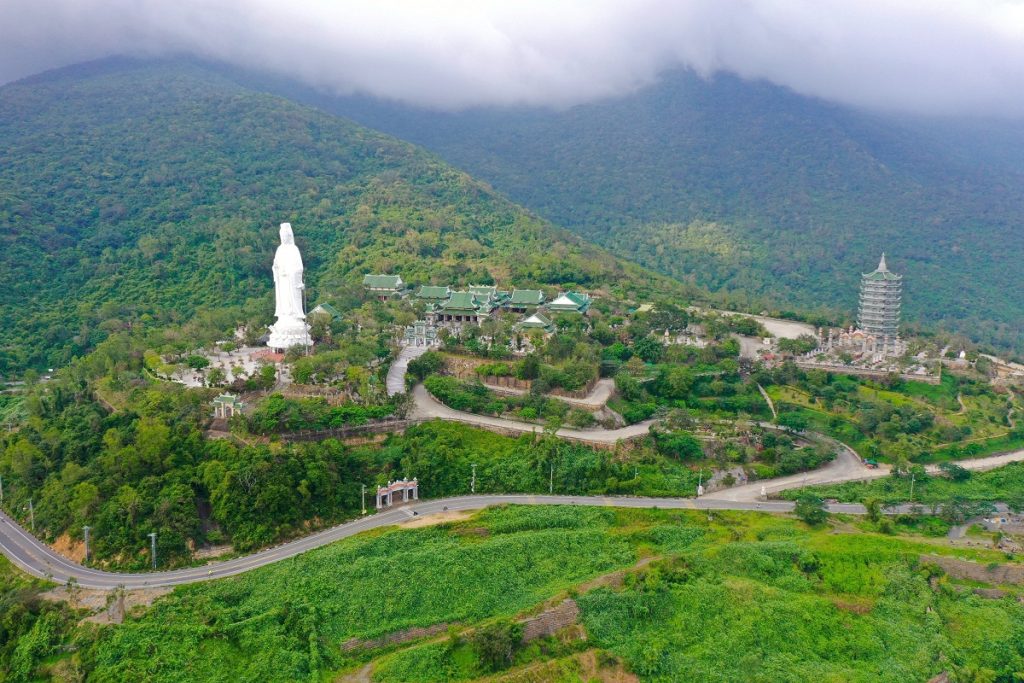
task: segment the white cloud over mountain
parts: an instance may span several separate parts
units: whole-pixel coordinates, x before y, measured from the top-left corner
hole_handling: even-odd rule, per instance
[[[565,106],[622,94],[653,81],[665,70],[686,66],[708,76],[724,70],[749,78],[763,78],[805,94],[872,109],[945,114],[1024,115],[1024,4],[1016,0],[520,0],[287,0],[6,0],[0,4],[0,83],[50,68],[116,54],[142,55],[189,54],[280,74],[338,93],[358,92],[439,108],[516,104]]]

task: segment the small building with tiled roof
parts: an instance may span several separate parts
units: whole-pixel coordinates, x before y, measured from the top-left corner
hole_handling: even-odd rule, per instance
[[[589,295],[585,293],[575,292],[566,292],[561,294],[553,300],[545,304],[545,309],[550,312],[555,313],[573,313],[586,314],[591,304],[591,299]]]
[[[431,322],[448,323],[473,323],[477,324],[491,316],[496,307],[495,302],[489,298],[478,296],[468,291],[457,291],[452,293],[449,299],[437,305],[428,313],[428,317],[432,318]]]
[[[544,303],[545,297],[543,290],[525,289],[513,289],[510,298],[503,304],[506,309],[513,312],[524,313],[532,309],[535,309]]]
[[[516,332],[523,332],[531,330],[541,330],[548,334],[552,333],[556,330],[553,322],[541,313],[537,312],[524,319],[515,325]]]
[[[337,320],[342,317],[340,312],[329,303],[325,302],[319,304],[310,311],[309,316],[320,315],[327,315],[333,320]]]
[[[423,285],[417,291],[415,295],[416,299],[430,303],[439,303],[445,301],[451,296],[452,290],[447,286],[439,286]]]
[[[393,298],[398,298],[402,296],[406,286],[399,275],[377,274],[365,274],[363,280],[363,285],[364,289],[382,301],[386,301]]]

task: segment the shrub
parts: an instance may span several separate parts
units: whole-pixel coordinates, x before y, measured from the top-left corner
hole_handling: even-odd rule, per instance
[[[815,526],[823,524],[828,519],[828,513],[825,507],[824,502],[819,496],[807,493],[800,496],[797,500],[794,512],[801,520],[810,525]]]

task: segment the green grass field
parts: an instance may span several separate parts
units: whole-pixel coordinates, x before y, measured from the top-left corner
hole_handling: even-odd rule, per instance
[[[984,563],[1006,560],[999,552],[947,548],[942,540],[866,533],[840,519],[820,530],[791,519],[751,513],[707,513],[562,507],[510,508],[487,510],[463,520],[411,530],[387,529],[363,535],[233,579],[179,588],[140,616],[101,631],[82,656],[94,681],[263,681],[330,680],[365,667],[374,681],[475,680],[497,672],[485,665],[473,635],[483,625],[522,614],[547,601],[575,594],[581,583],[617,569],[632,568],[642,556],[654,561],[628,574],[621,588],[601,587],[577,596],[588,639],[548,638],[513,650],[504,680],[543,681],[584,680],[581,656],[595,652],[609,662],[620,662],[645,681],[893,681],[924,680],[940,671],[971,666],[990,670],[1005,680],[1024,669],[1024,607],[1011,600],[993,601],[947,589],[943,578],[933,591],[916,559],[922,553],[954,553]],[[350,638],[373,638],[412,626],[448,625],[440,636],[357,654],[343,654],[340,645]]]
[[[1014,463],[989,471],[972,473],[967,481],[955,482],[944,476],[917,476],[914,481],[913,501],[927,505],[944,503],[956,498],[976,502],[1005,502],[1015,507],[1024,508],[1024,463]],[[885,504],[909,502],[911,481],[909,477],[885,477],[864,482],[855,482],[809,487],[816,494],[824,498],[832,498],[846,502],[862,502],[874,498]],[[783,492],[782,497],[792,499],[798,497],[804,489]]]

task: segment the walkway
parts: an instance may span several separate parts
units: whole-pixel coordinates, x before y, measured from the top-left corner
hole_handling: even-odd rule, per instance
[[[414,419],[441,419],[469,424],[494,431],[517,434],[530,433],[540,434],[545,429],[542,425],[527,423],[504,418],[478,415],[456,410],[442,404],[425,389],[422,384],[418,384],[412,391],[414,406],[409,416]],[[655,420],[649,420],[617,429],[609,430],[601,428],[585,429],[562,428],[555,433],[559,437],[578,442],[600,445],[611,445],[620,440],[626,441],[646,436]]]
[[[388,396],[393,396],[398,394],[405,393],[405,377],[408,365],[410,361],[424,354],[428,349],[428,347],[422,346],[403,346],[401,350],[389,369],[386,379],[386,389]]]
[[[580,407],[598,409],[605,406],[615,389],[614,380],[609,378],[598,379],[591,391],[587,396],[579,398],[564,396],[552,393],[545,395],[546,397],[562,401],[568,404]],[[516,395],[527,395],[528,390],[517,388],[500,386],[484,383],[484,386],[496,393],[500,393]]]

